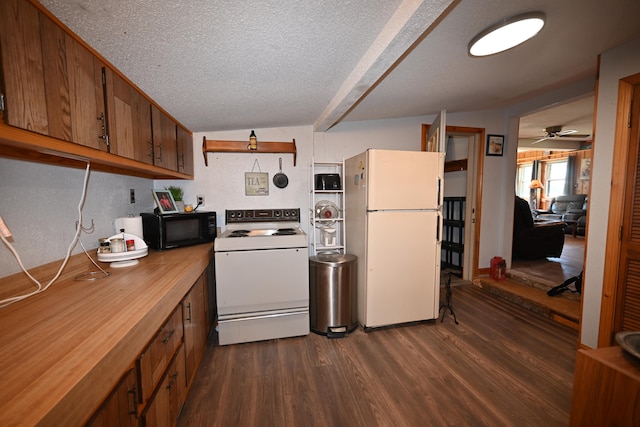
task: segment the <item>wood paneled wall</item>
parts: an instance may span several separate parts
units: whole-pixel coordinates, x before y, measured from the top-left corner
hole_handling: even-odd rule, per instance
[[[529,151],[517,153],[517,165],[528,163],[537,160],[542,161],[543,165],[541,169],[541,180],[544,184],[545,180],[546,167],[544,167],[546,162],[557,161],[571,156],[576,158],[576,168],[572,182],[575,194],[588,194],[589,190],[591,171],[592,149],[581,150],[569,152],[563,151]],[[540,207],[544,209],[548,207],[548,201],[543,189],[540,196],[542,201]],[[583,170],[587,165],[584,161],[588,163],[588,170]]]

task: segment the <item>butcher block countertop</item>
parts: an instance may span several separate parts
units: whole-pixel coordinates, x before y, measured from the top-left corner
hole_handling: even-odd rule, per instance
[[[213,257],[212,244],[205,244],[161,252],[150,250],[148,256],[140,259],[139,265],[122,268],[110,268],[108,263],[98,263],[106,270],[112,272],[108,278],[92,281],[76,281],[74,277],[92,271],[99,271],[83,253],[72,257],[57,282],[43,293],[0,309],[0,362],[2,379],[0,383],[0,426],[43,425],[71,426],[84,424],[97,409],[123,374],[127,371],[166,319],[180,302],[209,264]],[[25,274],[20,273],[0,279],[1,299],[6,297],[6,290],[21,286],[33,289]],[[29,270],[31,274],[44,284],[51,280],[60,265],[60,261]]]

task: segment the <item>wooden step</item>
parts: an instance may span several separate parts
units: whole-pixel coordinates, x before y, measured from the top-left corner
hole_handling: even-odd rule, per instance
[[[501,281],[495,280],[488,277],[481,277],[474,280],[474,284],[495,294],[531,310],[577,330],[579,326],[580,316],[580,307],[579,294],[577,299],[573,297],[557,296],[551,297],[547,295],[546,290],[539,287],[527,285],[511,278]]]

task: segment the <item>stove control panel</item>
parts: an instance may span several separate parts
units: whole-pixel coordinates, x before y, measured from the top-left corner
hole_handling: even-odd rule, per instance
[[[276,222],[281,221],[296,222],[300,222],[300,208],[291,208],[289,209],[266,209],[244,210],[226,210],[226,224],[234,223],[253,222]]]

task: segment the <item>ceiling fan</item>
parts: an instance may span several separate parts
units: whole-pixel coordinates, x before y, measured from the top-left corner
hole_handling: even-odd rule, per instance
[[[576,135],[577,131],[572,129],[562,130],[562,126],[556,125],[558,126],[551,126],[544,129],[545,135],[544,137],[538,140],[531,143],[532,145],[546,140],[555,139],[560,139],[568,141],[587,141],[591,138],[591,134],[577,134]]]

